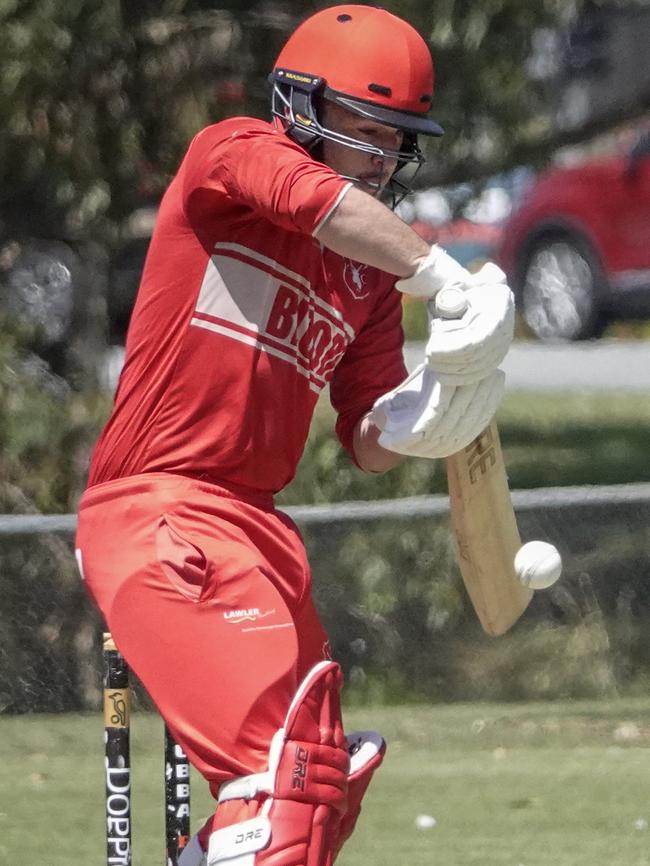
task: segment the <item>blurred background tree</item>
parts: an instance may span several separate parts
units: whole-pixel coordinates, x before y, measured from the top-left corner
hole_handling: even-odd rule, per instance
[[[200,0],[145,0],[137,4],[115,0],[4,0],[0,5],[0,224],[5,232],[75,239],[111,231],[105,220],[123,220],[140,204],[158,200],[192,135],[206,124],[240,112],[269,117],[269,92],[265,79],[284,40],[298,21],[327,4],[277,0],[210,3]],[[438,83],[433,112],[449,132],[439,144],[425,180],[442,183],[507,168],[523,156],[542,155],[567,136],[554,127],[548,83],[557,64],[557,42],[542,36],[565,33],[587,1],[538,0],[524,5],[514,0],[494,0],[481,4],[467,0],[388,0],[383,6],[412,22],[428,40],[435,60]],[[553,68],[545,76],[539,71],[542,54]]]
[[[269,89],[265,79],[284,40],[298,22],[325,4],[280,0],[146,0],[136,3],[113,0],[0,0],[0,303],[6,356],[0,376],[0,387],[10,392],[18,375],[26,387],[67,407],[75,394],[85,394],[93,407],[86,417],[99,418],[97,396],[109,338],[109,321],[128,320],[131,294],[116,295],[115,268],[137,280],[156,205],[193,134],[206,124],[240,113],[269,117]],[[606,16],[621,5],[632,10],[643,7],[637,3],[543,0],[523,4],[515,0],[386,0],[383,6],[413,22],[432,47],[438,82],[433,112],[448,134],[430,145],[429,164],[419,181],[425,186],[478,178],[510,168],[519,161],[542,162],[560,144],[639,112],[647,103],[642,97],[575,125],[558,123],[553,89],[566,73],[566,58],[590,74],[605,74],[592,55],[603,47],[602,29],[575,29],[583,14]],[[48,507],[70,508],[77,483],[48,485],[62,496],[48,499]],[[2,427],[15,430],[15,401],[0,403]],[[42,471],[45,487],[50,469],[37,461],[23,468],[25,477]],[[20,485],[21,459],[11,459],[11,480]],[[97,432],[92,423],[84,424],[92,441]]]
[[[283,0],[0,0],[0,513],[73,510],[85,482],[89,453],[108,410],[110,397],[101,383],[112,324],[126,325],[131,294],[116,295],[116,271],[137,280],[157,204],[192,136],[203,126],[238,113],[269,118],[268,73],[284,40],[299,21],[328,4]],[[478,180],[522,164],[541,165],[560,144],[578,141],[639,115],[650,103],[650,75],[644,73],[647,44],[626,53],[607,41],[613,19],[626,15],[632,46],[637,16],[647,13],[647,3],[582,0],[384,0],[382,6],[412,22],[431,46],[438,80],[433,113],[448,133],[429,147],[429,164],[418,180],[424,186]],[[398,527],[357,528],[346,541],[338,532],[309,533],[317,569],[330,569],[320,584],[321,602],[346,668],[370,697],[377,682],[398,697],[414,693],[419,682],[445,696],[465,697],[466,669],[477,671],[471,692],[486,698],[503,697],[498,684],[509,682],[507,698],[546,695],[531,688],[526,665],[513,677],[510,652],[486,654],[487,666],[459,653],[448,637],[452,629],[469,627],[466,602],[452,573],[447,529],[432,535],[427,523],[422,534]],[[0,684],[0,708],[91,706],[96,697],[96,678],[84,679],[97,631],[95,616],[85,605],[70,553],[51,538],[18,537],[0,547],[0,587],[6,602],[0,627],[6,659]],[[319,417],[308,449],[311,466],[285,495],[286,502],[427,492],[444,486],[442,466],[414,460],[370,490],[332,438],[330,417]],[[647,646],[632,603],[647,608],[647,593],[625,576],[620,594],[605,600],[610,611],[627,606],[631,612],[611,652],[597,623],[602,660],[594,681],[583,681],[583,659],[594,656],[593,628],[568,658],[562,642],[551,646],[559,687],[577,695],[608,694],[616,665],[626,675],[628,660],[639,657],[647,670]],[[610,572],[644,578],[632,544],[618,544],[619,532],[609,544],[593,580],[608,588]],[[546,448],[570,456],[569,464],[593,482],[593,449],[583,447],[591,418]],[[561,98],[577,82],[588,83],[581,103],[599,109],[571,115]],[[614,420],[611,434],[621,466],[629,463],[627,423]],[[584,536],[575,541],[585,572],[590,566],[594,519],[583,519]],[[615,87],[601,87],[612,69],[612,54],[629,58],[619,70],[626,97]],[[535,461],[531,431],[509,426],[531,466]],[[66,687],[51,697],[40,688],[68,664]],[[635,454],[645,455],[646,430],[633,428]],[[535,464],[536,479],[553,480],[542,457]],[[446,570],[434,590],[429,573],[443,564]],[[24,598],[32,605],[27,620],[17,613]],[[331,549],[338,548],[339,561],[332,568]],[[635,526],[649,525],[641,514]]]

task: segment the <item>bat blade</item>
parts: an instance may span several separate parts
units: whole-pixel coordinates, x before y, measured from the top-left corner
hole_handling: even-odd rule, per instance
[[[512,504],[497,426],[494,419],[483,432],[464,450],[447,458],[447,472],[452,524],[459,566],[466,589],[484,631],[493,636],[502,635],[518,620],[530,602],[533,592],[521,585],[514,568],[514,558],[521,545],[521,541]]]

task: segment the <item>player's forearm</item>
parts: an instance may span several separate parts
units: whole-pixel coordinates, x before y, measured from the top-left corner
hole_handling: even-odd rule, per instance
[[[344,196],[317,234],[317,238],[326,247],[343,256],[378,268],[399,277],[407,277],[413,274],[419,262],[427,256],[431,247],[405,223],[377,199],[353,186]]]
[[[369,420],[368,416],[364,416],[357,424],[354,431],[353,444],[355,456],[360,467],[368,472],[382,473],[391,469],[399,464],[405,458],[401,455],[383,448],[377,441],[381,431]]]

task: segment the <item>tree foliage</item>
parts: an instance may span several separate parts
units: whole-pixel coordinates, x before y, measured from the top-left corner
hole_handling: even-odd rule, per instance
[[[326,4],[279,0],[224,0],[217,6],[210,0],[0,0],[0,305],[9,317],[11,304],[4,303],[16,290],[4,279],[14,265],[24,259],[29,237],[65,240],[74,252],[69,269],[75,292],[67,332],[46,346],[38,335],[24,333],[24,322],[12,320],[3,348],[3,401],[5,477],[19,484],[22,464],[25,484],[32,491],[34,452],[45,455],[47,443],[53,456],[38,460],[43,487],[61,494],[33,493],[42,507],[69,508],[74,486],[58,479],[71,454],[64,430],[76,390],[92,401],[97,382],[97,364],[106,344],[106,303],[110,255],[132,228],[129,218],[139,206],[157,202],[192,135],[205,124],[239,112],[269,116],[268,72],[285,38],[300,20]],[[583,0],[536,0],[527,4],[512,0],[386,0],[386,7],[413,23],[429,42],[435,60],[438,82],[433,110],[448,132],[431,150],[430,167],[422,182],[466,179],[507,167],[523,153],[546,152],[552,140],[548,106],[543,89],[528,78],[527,67],[535,36],[542,28],[559,29],[584,6]],[[45,361],[45,372],[72,389],[69,395],[52,397],[34,369],[25,367],[25,357]],[[327,480],[321,492],[354,491],[354,481],[334,488]],[[90,438],[97,433],[91,422],[82,428]],[[28,290],[35,281],[23,266]],[[32,441],[19,433],[32,425]],[[12,384],[15,370],[21,371],[21,384]],[[48,395],[39,407],[37,394]]]
[[[129,216],[143,204],[157,203],[192,135],[206,124],[243,112],[268,118],[270,99],[265,79],[283,41],[300,19],[326,4],[279,0],[187,0],[0,0],[0,512],[65,511],[74,508],[83,486],[90,448],[108,411],[108,398],[97,394],[96,364],[105,346],[105,315],[110,252],[130,230]],[[383,683],[384,697],[505,697],[545,697],[551,694],[599,694],[611,684],[612,653],[598,625],[605,678],[585,682],[582,665],[593,653],[591,607],[587,632],[578,605],[565,602],[565,617],[576,607],[580,634],[588,636],[571,655],[563,638],[553,645],[554,679],[548,680],[548,647],[538,647],[540,678],[531,681],[528,665],[511,666],[517,652],[498,654],[479,644],[482,661],[462,654],[466,632],[475,638],[476,628],[454,570],[447,531],[420,526],[355,527],[307,533],[316,566],[316,591],[338,654],[360,694],[373,698],[372,683]],[[472,179],[498,171],[520,160],[539,161],[562,137],[553,127],[545,85],[529,77],[528,64],[536,33],[563,27],[587,0],[536,0],[385,0],[385,7],[412,22],[432,46],[438,82],[433,111],[448,133],[430,149],[430,165],[423,184]],[[0,683],[0,710],[63,709],[93,705],[97,683],[87,664],[99,626],[86,601],[69,550],[55,538],[8,541],[0,552],[0,585],[5,601],[0,631],[4,635]],[[327,432],[317,425],[308,447],[310,463],[283,498],[287,502],[430,492],[444,485],[440,464],[414,460],[370,487],[338,449],[327,418]],[[20,262],[26,288],[31,291],[34,256],[28,238],[65,241],[70,253],[50,258],[46,291],[70,278],[75,287],[74,303],[68,304],[62,288],[59,313],[70,325],[60,334],[45,305],[39,321],[30,323],[10,302],[15,288],[6,275]],[[616,548],[617,533],[605,544],[599,584],[611,611],[635,598],[647,616],[647,599],[631,580],[612,596],[610,573],[642,575],[631,544]],[[628,630],[615,650],[624,681],[636,654],[647,667],[647,643],[631,611]],[[593,520],[588,520],[589,536],[578,547],[586,570],[591,567]],[[22,306],[32,304],[36,293],[27,292]]]
[[[291,0],[244,0],[216,5],[206,0],[149,0],[137,3],[115,0],[1,0],[0,13],[0,216],[5,232],[77,236],[94,229],[106,219],[121,220],[140,202],[158,198],[192,134],[207,123],[242,111],[268,117],[267,75],[282,43],[296,23],[322,5]],[[527,66],[535,35],[542,28],[561,28],[585,4],[581,1],[539,0],[526,4],[513,0],[387,0],[385,7],[412,22],[429,42],[437,69],[436,115],[449,132],[435,148],[426,182],[469,178],[510,165],[516,157],[552,146],[553,134],[544,91],[530,79]]]
[[[189,136],[199,127],[226,112],[218,98],[219,82],[239,64],[236,56],[241,30],[231,13],[198,9],[183,15],[183,3],[120,3],[115,0],[39,0],[0,3],[0,119],[3,131],[0,141],[0,206],[5,232],[77,237],[107,226],[103,220],[125,216],[139,203],[158,197]]]

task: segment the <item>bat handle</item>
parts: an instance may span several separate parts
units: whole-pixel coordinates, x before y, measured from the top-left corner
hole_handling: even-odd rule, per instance
[[[465,293],[457,284],[441,288],[435,297],[435,312],[440,318],[447,319],[460,319],[468,308],[468,301]]]

